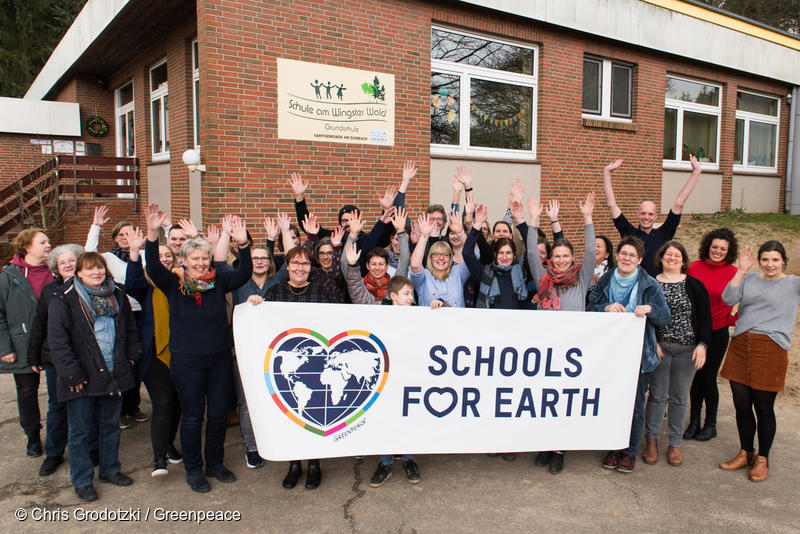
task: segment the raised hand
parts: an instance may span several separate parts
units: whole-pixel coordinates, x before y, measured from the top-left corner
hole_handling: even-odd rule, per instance
[[[232,226],[231,237],[239,246],[243,246],[247,244],[248,240],[246,225],[246,221],[237,216],[232,216]]]
[[[756,257],[754,253],[753,247],[749,246],[745,246],[739,253],[739,268],[743,271],[748,271],[752,268],[756,261]]]
[[[509,195],[510,203],[517,202],[522,202],[526,189],[524,182],[518,178],[510,185]]]
[[[279,233],[279,228],[277,223],[275,219],[266,217],[263,220],[263,225],[265,229],[268,241],[274,241],[276,240]]]
[[[157,203],[150,203],[145,210],[145,217],[147,222],[148,236],[152,240],[151,234],[154,233],[156,237],[167,216],[164,212],[160,210]]]
[[[548,201],[548,206],[546,209],[546,213],[551,221],[557,221],[560,209],[560,203],[558,199],[552,199]]]
[[[452,211],[449,216],[449,226],[451,233],[459,234],[463,231],[463,223],[460,214],[456,211]]]
[[[469,168],[464,165],[457,167],[457,179],[464,185],[465,190],[472,188],[472,180]]]
[[[93,225],[102,226],[110,220],[107,216],[108,211],[108,207],[104,205],[98,206],[94,209]]]
[[[140,227],[135,227],[132,231],[128,233],[128,240],[130,252],[136,250],[136,251],[140,250],[144,243],[145,239],[144,235]]]
[[[178,219],[178,225],[184,232],[187,238],[191,238],[195,237],[199,235],[199,233],[195,225],[191,220],[185,219]]]
[[[297,201],[302,201],[307,190],[309,185],[308,182],[303,180],[301,175],[297,173],[292,173],[289,182],[290,185]]]
[[[319,233],[320,227],[316,216],[312,214],[306,214],[302,223],[303,227],[305,231],[308,235],[315,235]]]
[[[479,229],[483,228],[483,224],[488,220],[488,209],[485,205],[481,204],[476,207],[474,218],[474,226]]]
[[[531,226],[539,227],[539,219],[541,216],[543,206],[539,204],[539,200],[532,196],[527,198],[527,204],[531,219]]]
[[[428,238],[435,229],[435,223],[429,219],[429,215],[426,213],[421,214],[417,221],[421,237]]]
[[[408,160],[403,164],[402,174],[402,178],[404,182],[408,182],[415,177],[418,171],[415,160]]]
[[[330,236],[331,240],[333,246],[341,246],[345,231],[343,226],[336,226],[333,230]]]
[[[214,225],[209,225],[206,230],[205,239],[212,245],[212,249],[219,241],[220,237],[220,230]]]
[[[465,192],[465,216],[468,218],[474,214],[476,205],[476,200],[474,194],[471,192]]]
[[[618,159],[610,163],[604,168],[604,172],[606,172],[610,173],[618,169],[622,165],[623,161],[622,159]]]
[[[702,170],[701,164],[700,164],[695,155],[690,155],[690,164],[692,169],[692,173],[695,174],[700,174]]]
[[[281,212],[278,212],[276,217],[278,226],[282,232],[290,232],[291,222],[289,217]]]
[[[379,204],[383,210],[387,210],[391,208],[398,193],[397,187],[393,186],[389,186],[381,197],[379,197]]]
[[[394,206],[390,206],[389,208],[384,211],[379,220],[385,224],[391,223],[390,222],[395,212],[395,208]]]
[[[519,224],[524,221],[524,209],[521,201],[516,200],[512,202],[510,207],[512,220],[515,224]]]
[[[348,264],[353,265],[357,265],[362,252],[357,248],[357,244],[354,242],[349,242],[345,244],[345,253]]]
[[[587,196],[585,202],[579,202],[579,208],[584,217],[585,220],[591,221],[591,217],[595,206],[595,196],[594,192],[590,192]]]
[[[416,244],[419,240],[421,235],[419,224],[416,222],[412,222],[411,227],[411,231],[409,235],[409,238],[411,242]]]
[[[405,230],[406,223],[407,219],[407,210],[403,207],[398,207],[395,212],[391,220],[392,223],[397,232],[401,232]]]
[[[459,181],[457,176],[453,175],[451,178],[451,186],[454,192],[454,194],[460,194],[460,192],[464,190],[464,185]]]
[[[230,236],[232,232],[232,224],[233,216],[229,214],[223,217],[221,221],[221,227],[223,232]]]
[[[349,213],[353,216],[351,217],[349,225],[349,229],[350,235],[356,238],[359,234],[365,225],[365,222],[360,212],[356,210]]]

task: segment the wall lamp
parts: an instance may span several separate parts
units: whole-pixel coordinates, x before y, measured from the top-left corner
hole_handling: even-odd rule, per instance
[[[195,171],[206,172],[206,166],[201,163],[200,153],[199,149],[190,149],[183,152],[182,158],[184,163],[188,166],[189,171]]]

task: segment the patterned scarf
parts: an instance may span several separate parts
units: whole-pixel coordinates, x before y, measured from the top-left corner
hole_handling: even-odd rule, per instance
[[[127,263],[130,257],[128,250],[123,249],[117,244],[115,244],[111,251],[111,253]]]
[[[399,263],[399,255],[395,254],[391,248],[392,247],[390,247],[386,249],[389,256],[389,265],[395,268],[397,268]]]
[[[365,286],[370,293],[380,302],[386,295],[390,278],[389,274],[387,273],[379,279],[376,279],[369,273],[363,278]]]
[[[548,309],[561,310],[560,293],[569,287],[577,284],[581,267],[577,263],[565,271],[559,271],[555,269],[551,260],[547,260],[545,265],[546,273],[540,280],[538,293],[534,296],[533,301],[538,303],[541,309]]]
[[[520,264],[516,263],[510,266],[501,266],[496,263],[485,267],[482,276],[478,293],[476,307],[479,308],[490,308],[496,300],[500,293],[499,281],[497,279],[497,274],[510,272],[512,284],[516,296],[518,300],[525,300],[527,297],[527,290],[524,273]]]
[[[198,306],[202,306],[202,293],[215,288],[215,281],[216,271],[212,267],[207,274],[200,277],[193,277],[182,263],[172,271],[178,276],[180,284],[179,287],[182,294],[192,297]]]
[[[619,303],[625,306],[627,312],[633,312],[636,306],[638,291],[639,268],[637,268],[637,272],[627,277],[622,277],[617,267],[614,271],[610,281],[609,292],[611,303]]]
[[[79,297],[82,311],[87,321],[94,327],[95,319],[99,316],[107,316],[112,317],[116,316],[119,311],[119,305],[114,294],[115,288],[115,284],[112,278],[108,277],[103,283],[99,289],[94,289],[82,284],[79,278],[74,277],[74,286]]]

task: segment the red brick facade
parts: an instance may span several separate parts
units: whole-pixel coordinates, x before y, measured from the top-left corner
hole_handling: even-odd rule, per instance
[[[722,208],[730,207],[737,88],[744,88],[781,96],[790,90],[787,85],[688,60],[459,3],[377,0],[358,2],[358,9],[344,9],[341,2],[297,0],[235,2],[228,0],[197,0],[197,19],[183,21],[158,42],[143,43],[137,57],[101,85],[92,80],[76,78],[60,91],[59,100],[80,101],[82,122],[97,109],[111,127],[102,147],[103,155],[115,155],[114,90],[131,80],[134,84],[136,145],[141,168],[141,209],[146,203],[152,147],[148,68],[167,57],[169,87],[171,211],[174,219],[190,215],[189,173],[180,158],[183,151],[193,146],[192,75],[192,39],[198,38],[200,62],[200,143],[207,171],[202,178],[202,209],[204,223],[217,222],[222,213],[240,213],[248,220],[253,234],[262,238],[261,217],[292,209],[292,193],[286,182],[291,172],[299,172],[311,181],[308,204],[327,226],[333,224],[339,206],[348,202],[361,206],[370,221],[380,215],[376,197],[387,185],[399,183],[402,162],[415,158],[421,170],[409,189],[407,204],[414,215],[429,202],[430,142],[429,96],[431,24],[439,24],[538,45],[539,55],[536,139],[542,198],[560,198],[571,205],[591,190],[600,195],[595,218],[599,233],[614,234],[602,197],[602,166],[620,157],[626,164],[614,175],[620,206],[632,219],[639,200],[651,199],[660,204],[665,84],[667,73],[703,80],[723,86],[719,171],[709,172],[722,176]],[[277,139],[276,57],[392,73],[396,82],[395,145],[388,147]],[[581,119],[582,58],[586,54],[633,63],[632,125]],[[0,137],[0,160],[17,176],[24,174],[27,162],[9,157],[11,151],[32,150],[27,136]],[[788,106],[781,105],[778,169],[783,202],[787,147]],[[574,209],[561,218],[568,234],[577,235],[580,222]],[[120,216],[133,217],[131,201],[113,200]],[[86,220],[69,228],[68,237],[76,240],[84,231]],[[90,207],[81,207],[81,215],[90,217]]]

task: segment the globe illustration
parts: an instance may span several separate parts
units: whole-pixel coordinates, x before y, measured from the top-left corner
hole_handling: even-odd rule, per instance
[[[368,339],[351,336],[337,343],[330,349],[315,338],[304,335],[287,337],[274,350],[271,368],[276,390],[287,407],[305,420],[319,428],[328,428],[346,419],[363,405],[378,386],[383,370],[383,355],[375,345]]]

